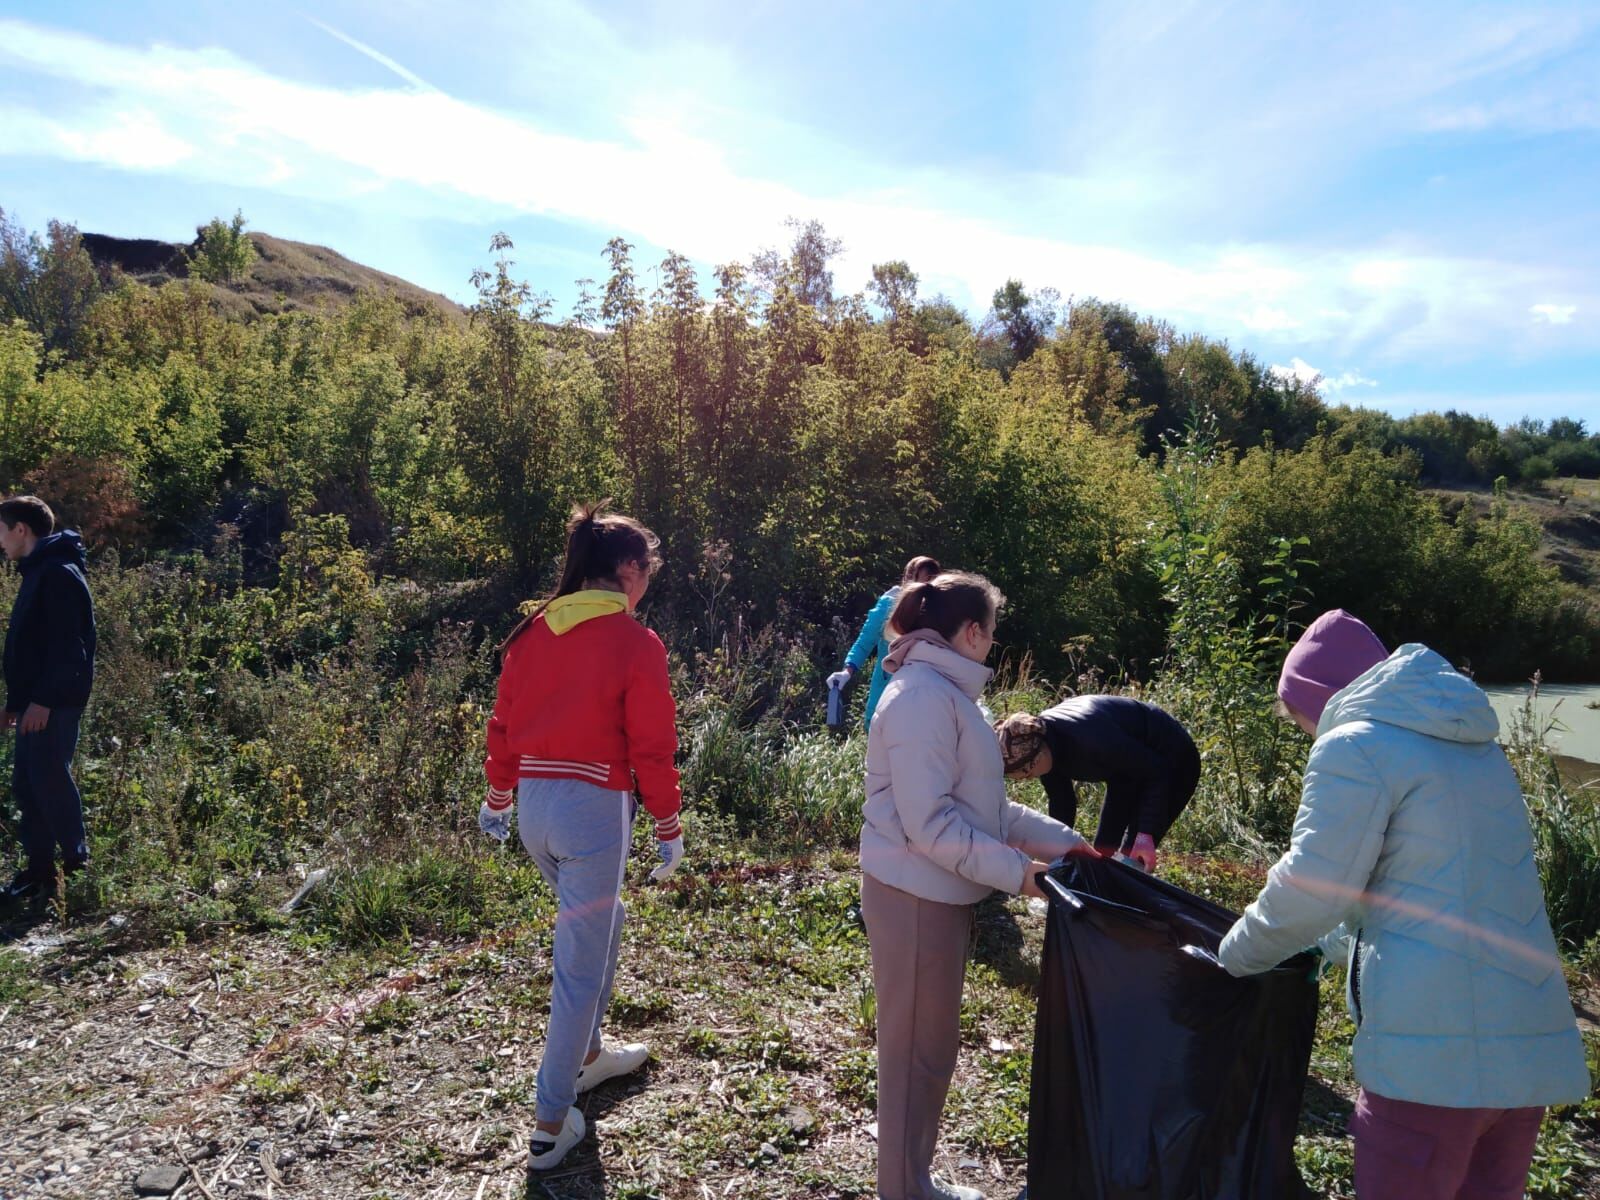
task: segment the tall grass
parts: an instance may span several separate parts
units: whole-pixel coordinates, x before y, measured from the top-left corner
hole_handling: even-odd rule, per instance
[[[310,904],[315,924],[358,942],[465,929],[463,913],[505,911],[498,897],[538,891],[534,875],[499,878],[474,820],[482,789],[483,730],[494,696],[493,635],[509,618],[488,592],[479,612],[463,606],[462,590],[382,586],[335,546],[297,566],[292,586],[244,587],[233,551],[225,544],[212,557],[136,568],[101,565],[95,575],[104,650],[77,764],[91,827],[94,867],[69,883],[69,911],[80,916],[120,910],[136,918],[127,928],[153,937],[275,922],[275,909],[307,867],[333,867],[333,883]],[[826,645],[768,627],[755,632],[737,615],[709,651],[690,634],[674,642],[674,689],[680,700],[680,760],[690,839],[715,840],[754,856],[850,848],[860,831],[865,740],[857,730],[842,738],[820,728]],[[1270,668],[1282,652],[1288,612],[1240,617],[1226,605],[1238,567],[1189,572],[1173,603],[1188,615],[1170,661],[1148,685],[1079,670],[1064,682],[1039,677],[1026,656],[1003,664],[988,699],[995,714],[1042,709],[1073,692],[1119,690],[1165,706],[1191,729],[1204,757],[1200,790],[1169,838],[1172,849],[1243,863],[1269,862],[1286,844],[1297,803],[1306,739],[1271,714]],[[1566,947],[1600,956],[1600,815],[1592,792],[1562,782],[1529,708],[1508,739],[1529,803],[1552,921]],[[1207,545],[1191,538],[1161,552],[1205,556]],[[1093,822],[1098,791],[1084,788],[1081,823]],[[1042,803],[1036,783],[1014,785],[1017,798]],[[0,573],[0,607],[15,582]],[[0,773],[12,749],[0,739]]]
[[[1588,970],[1600,965],[1600,788],[1572,784],[1565,780],[1547,743],[1557,718],[1541,715],[1536,704],[1539,681],[1537,674],[1529,694],[1504,733],[1508,756],[1518,774],[1529,809],[1537,860],[1544,885],[1547,911],[1559,942],[1568,950],[1577,953]]]

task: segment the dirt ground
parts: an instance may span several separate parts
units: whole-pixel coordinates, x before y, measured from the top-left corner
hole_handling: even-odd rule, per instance
[[[870,1196],[873,1167],[871,1041],[862,1031],[866,950],[846,911],[854,880],[823,870],[724,883],[714,897],[633,901],[612,1014],[615,1035],[649,1043],[655,1058],[638,1078],[607,1084],[581,1101],[593,1132],[560,1169],[524,1190],[525,1149],[549,983],[547,917],[458,944],[418,943],[401,953],[352,954],[279,932],[226,938],[212,944],[115,952],[116,928],[103,925],[62,936],[47,922],[17,941],[28,977],[13,969],[0,1004],[0,1087],[8,1098],[0,1141],[0,1196],[131,1197],[140,1172],[165,1163],[187,1176],[181,1195],[223,1198],[539,1197],[543,1199]],[[970,998],[975,1022],[951,1102],[940,1168],[1007,1200],[1022,1188],[1021,1127],[975,1129],[1018,1097],[996,1096],[994,1062],[1013,1063],[1031,1041],[1029,1006],[1015,998],[1016,987],[979,961]],[[1036,957],[1043,921],[1018,902],[996,908],[1007,972]],[[744,937],[720,937],[706,920],[734,892],[747,903]],[[980,1152],[963,1143],[998,1139],[1010,1152]],[[682,957],[698,958],[702,970],[682,971]]]

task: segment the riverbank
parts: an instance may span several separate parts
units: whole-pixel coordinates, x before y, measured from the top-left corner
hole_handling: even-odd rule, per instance
[[[1600,768],[1600,684],[1540,684],[1536,693],[1531,684],[1514,685],[1486,685],[1484,689],[1501,721],[1502,740],[1506,740],[1526,712],[1534,731],[1560,759],[1571,760]],[[1575,770],[1563,764],[1563,771]]]

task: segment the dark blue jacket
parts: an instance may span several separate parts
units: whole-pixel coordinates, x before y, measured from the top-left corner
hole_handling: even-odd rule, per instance
[[[1171,821],[1160,817],[1170,809],[1187,803],[1199,775],[1199,754],[1183,725],[1159,707],[1124,696],[1088,695],[1067,699],[1040,714],[1053,761],[1051,770],[1039,778],[1050,800],[1051,815],[1070,824],[1076,819],[1077,799],[1073,781],[1123,783],[1137,790],[1140,829],[1164,828]]]
[[[85,707],[93,684],[96,635],[93,604],[84,574],[85,558],[81,539],[75,531],[64,531],[41,538],[31,553],[17,563],[22,582],[12,609],[4,647],[5,711],[19,714],[34,702],[52,709]]]

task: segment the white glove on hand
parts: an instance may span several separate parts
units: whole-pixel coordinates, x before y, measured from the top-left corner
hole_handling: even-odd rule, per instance
[[[664,841],[658,841],[658,852],[662,864],[651,871],[648,879],[653,883],[660,883],[666,881],[676,872],[683,860],[685,851],[681,833],[677,837]]]
[[[509,836],[512,817],[514,810],[514,792],[510,789],[499,790],[491,788],[488,797],[481,806],[478,818],[480,830],[498,842],[504,843]]]
[[[853,673],[848,669],[842,669],[829,675],[826,682],[829,689],[843,689],[850,682]]]

